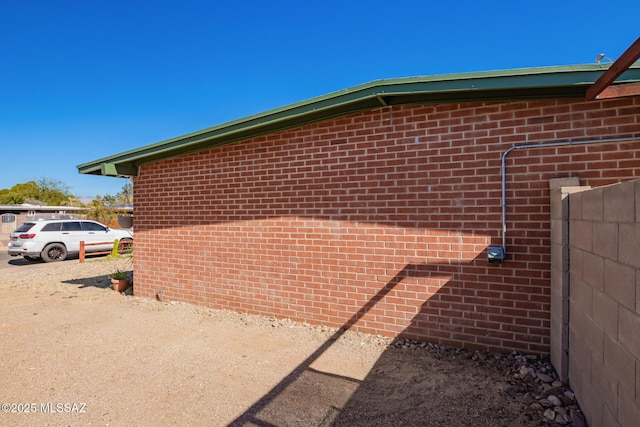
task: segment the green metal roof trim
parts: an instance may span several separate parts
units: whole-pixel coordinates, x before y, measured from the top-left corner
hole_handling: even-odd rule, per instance
[[[86,163],[77,166],[79,173],[112,176],[136,176],[139,165],[209,148],[232,143],[319,121],[389,105],[410,104],[443,104],[448,103],[540,99],[585,98],[588,87],[595,82],[610,64],[589,64],[582,65],[535,68],[378,80],[261,113],[185,135]],[[636,62],[615,82],[624,83],[640,81],[640,62]]]

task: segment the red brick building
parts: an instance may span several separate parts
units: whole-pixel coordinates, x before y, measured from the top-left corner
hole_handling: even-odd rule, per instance
[[[136,247],[135,256],[135,294],[228,309],[444,344],[494,350],[549,351],[550,305],[550,252],[549,179],[576,176],[582,185],[601,186],[640,177],[640,96],[586,103],[585,91],[607,68],[596,64],[377,81],[77,166],[80,173],[134,177]],[[488,246],[505,247],[507,257],[503,263],[488,263]],[[640,66],[632,66],[618,82],[640,82]]]

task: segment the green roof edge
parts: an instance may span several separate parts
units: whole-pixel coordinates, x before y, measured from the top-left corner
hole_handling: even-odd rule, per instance
[[[82,174],[95,174],[109,176],[135,176],[139,165],[242,140],[298,126],[360,111],[391,105],[414,103],[440,103],[547,98],[584,98],[587,88],[594,83],[601,74],[609,68],[610,64],[584,64],[579,65],[544,67],[398,78],[377,80],[291,104],[180,136],[89,162],[77,165],[78,172]],[[617,83],[640,81],[640,62],[636,62],[618,79]],[[546,92],[539,89],[546,88]]]

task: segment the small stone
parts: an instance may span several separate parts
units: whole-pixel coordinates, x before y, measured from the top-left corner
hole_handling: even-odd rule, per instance
[[[558,407],[554,408],[554,410],[558,415],[568,415],[568,414],[567,410],[563,407]]]
[[[547,398],[547,399],[553,406],[557,407],[562,406],[562,403],[560,399],[554,395],[549,395]]]
[[[539,358],[535,355],[526,355],[525,358],[530,361],[535,361]]]
[[[538,402],[540,405],[546,408],[550,408],[553,406],[551,402],[548,399],[544,398],[542,400],[541,398]]]
[[[554,389],[550,384],[542,382],[543,383],[540,383],[539,389],[543,391],[544,393],[549,394],[553,394],[553,389]]]
[[[566,425],[571,423],[572,421],[571,417],[569,415],[565,414],[558,414],[557,416],[556,414],[555,422],[561,425]]]
[[[563,394],[572,400],[575,401],[575,393],[569,390],[568,390],[563,393]]]
[[[544,413],[544,417],[549,421],[555,421],[556,415],[556,413],[551,409],[546,409]]]
[[[521,378],[523,378],[530,374],[534,372],[534,370],[525,366],[521,366],[518,373],[520,374]]]
[[[552,386],[554,387],[558,387],[558,388],[562,387],[563,383],[561,382],[562,381],[556,380],[552,382]]]
[[[531,409],[536,410],[542,410],[543,408],[543,406],[536,402],[535,402],[530,405],[530,407]]]
[[[552,394],[557,396],[563,392],[562,388],[560,388],[552,387],[551,384],[549,384],[543,383],[544,389],[546,390],[546,394]]]
[[[568,396],[564,394],[561,394],[559,397],[563,404],[563,405],[568,406],[576,402],[572,399]]]
[[[548,375],[542,373],[538,373],[537,376],[540,380],[546,383],[551,383],[554,381],[552,377]]]

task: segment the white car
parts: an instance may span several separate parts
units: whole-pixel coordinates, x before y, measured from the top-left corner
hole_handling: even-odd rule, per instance
[[[105,243],[101,245],[90,245],[85,247],[86,252],[96,252],[112,250],[115,239],[119,240],[119,247],[131,246],[133,239],[133,231],[121,229],[112,229],[98,222],[87,220],[42,220],[26,222],[10,234],[10,239],[7,252],[12,256],[22,256],[31,261],[35,261],[41,259],[46,262],[61,261],[66,259],[67,255],[73,253],[79,253],[81,240],[87,243]]]

